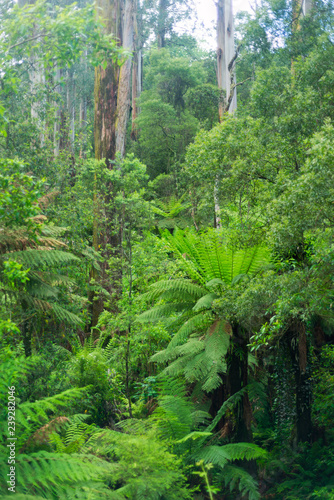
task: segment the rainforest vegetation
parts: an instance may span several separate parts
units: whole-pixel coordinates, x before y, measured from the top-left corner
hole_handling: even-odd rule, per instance
[[[260,0],[250,13],[232,13],[230,0],[217,1],[217,49],[201,42],[192,0],[97,0],[95,4],[65,0],[0,0],[0,78],[0,495],[2,499],[229,500],[334,500],[334,46],[334,9],[331,0]]]

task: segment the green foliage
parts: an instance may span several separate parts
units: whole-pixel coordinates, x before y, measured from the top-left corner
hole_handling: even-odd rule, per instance
[[[25,224],[28,230],[34,228],[32,218],[40,213],[38,202],[44,182],[38,181],[31,176],[16,170],[22,170],[23,163],[13,160],[5,160],[1,159],[1,165],[2,173],[0,177],[0,224],[6,227],[11,226],[21,226]]]

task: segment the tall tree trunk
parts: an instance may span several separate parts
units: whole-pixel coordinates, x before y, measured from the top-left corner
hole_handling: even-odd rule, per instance
[[[140,112],[140,108],[137,101],[140,97],[142,92],[143,78],[143,56],[142,52],[144,43],[144,25],[142,11],[139,0],[135,0],[134,30],[134,54],[132,76],[132,126],[131,139],[136,140],[138,134],[135,121]]]
[[[95,71],[95,108],[94,131],[95,157],[98,160],[104,159],[108,168],[112,168],[112,163],[118,151],[123,157],[125,150],[126,129],[129,117],[130,104],[131,58],[129,57],[122,66],[109,62],[105,68],[97,67]],[[121,244],[121,229],[113,226],[115,215],[114,210],[108,208],[112,203],[112,194],[107,195],[106,199],[102,199],[101,194],[95,188],[94,199],[94,211],[93,244],[96,251],[102,250],[104,261],[100,275],[93,269],[91,274],[92,278],[100,283],[109,293],[111,297],[111,309],[116,312],[120,290],[121,272],[119,266],[112,272],[108,267],[108,259],[119,256]],[[128,52],[132,52],[133,44],[134,0],[97,0],[97,12],[104,24],[106,34],[112,34],[119,40],[119,44],[126,48]],[[99,315],[103,309],[103,298],[91,292],[90,297],[91,305],[91,327],[96,327]],[[104,227],[99,223],[103,211]],[[112,185],[106,191],[112,192]]]
[[[69,128],[69,140],[70,150],[72,154],[74,153],[75,141],[75,102],[76,88],[74,75],[71,75],[71,77],[69,81],[69,89],[70,91],[68,101]]]
[[[61,129],[60,131],[61,123],[61,106],[60,102],[54,102],[55,110],[54,133],[53,145],[54,143],[54,156],[58,158],[60,151],[60,139]],[[55,75],[55,90],[58,94],[60,99],[60,82],[62,74],[62,70],[57,67]]]
[[[232,0],[218,0],[217,5],[217,77],[218,87],[226,92],[225,102],[221,102],[219,106],[219,116],[221,120],[223,115],[227,111],[232,112],[236,109],[237,103],[236,99],[235,76],[234,66],[235,62],[234,35],[234,26],[232,4]]]
[[[120,71],[119,80],[117,99],[116,130],[116,151],[123,157],[125,153],[125,148],[126,130],[129,117],[130,107],[130,96],[131,74],[131,68],[132,58],[130,55],[121,67]],[[123,37],[122,44],[123,48],[130,52],[133,50],[134,42],[134,0],[125,0],[125,4],[123,28]]]
[[[164,48],[165,46],[166,27],[166,23],[168,15],[167,9],[168,7],[168,0],[159,0],[158,15],[157,37],[157,44],[159,49]]]
[[[312,8],[312,0],[302,0],[302,10],[303,16],[307,16],[310,12]]]
[[[234,66],[235,62],[234,35],[234,25],[232,5],[232,0],[218,0],[217,5],[217,79],[218,87],[225,92],[225,97],[219,101],[219,118],[221,122],[224,112],[233,113],[237,107],[237,103]],[[217,175],[214,186],[214,227],[221,228],[219,198],[219,179]]]
[[[79,110],[79,118],[80,140],[80,152],[79,154],[80,158],[85,158],[85,153],[84,146],[86,142],[86,137],[87,115],[87,98],[85,89],[81,89],[80,103]],[[87,71],[87,50],[85,50],[84,55],[82,60],[85,72]]]
[[[43,147],[45,142],[45,133],[44,135],[45,123],[41,120],[40,113],[40,106],[46,103],[37,95],[45,85],[45,73],[43,65],[38,59],[38,54],[34,54],[31,58],[30,81],[32,98],[31,109],[31,118],[33,122],[37,127],[39,131],[39,142],[41,147]]]

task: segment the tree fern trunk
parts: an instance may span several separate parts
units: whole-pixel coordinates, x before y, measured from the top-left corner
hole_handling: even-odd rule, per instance
[[[30,357],[32,353],[32,336],[28,321],[24,318],[22,324],[22,331],[23,343],[25,354],[26,357]],[[23,310],[25,311],[28,309],[28,305],[26,301],[24,300],[23,300],[21,305]]]
[[[222,376],[222,384],[209,395],[211,402],[210,413],[212,417],[215,417],[221,407],[226,400],[237,393],[248,384],[248,339],[240,327],[237,325],[233,327],[233,336],[230,350],[227,361],[227,373]],[[253,442],[251,426],[252,412],[248,394],[245,393],[235,407],[232,415],[223,415],[221,420],[218,422],[216,430],[220,430],[225,437],[229,436],[232,441],[239,442]]]
[[[296,417],[297,441],[300,442],[308,442],[311,440],[312,432],[312,421],[311,416],[312,404],[312,395],[308,363],[308,352],[307,339],[305,329],[305,324],[298,322],[292,326],[291,332],[291,341],[289,342],[292,365],[295,377]]]
[[[228,363],[227,380],[229,396],[232,396],[248,385],[248,339],[240,327],[238,325],[233,328],[233,334],[232,347]],[[241,401],[236,405],[234,413],[235,429],[233,439],[237,442],[252,442],[253,440],[251,426],[252,411],[247,391],[242,397]]]

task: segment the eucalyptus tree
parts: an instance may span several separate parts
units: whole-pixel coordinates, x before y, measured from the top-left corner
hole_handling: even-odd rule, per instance
[[[220,102],[219,109],[220,120],[226,111],[231,112],[235,110],[237,106],[235,68],[235,61],[238,54],[236,53],[234,43],[234,22],[232,6],[232,0],[219,0],[217,3],[217,75],[218,87],[225,92],[225,100]]]

